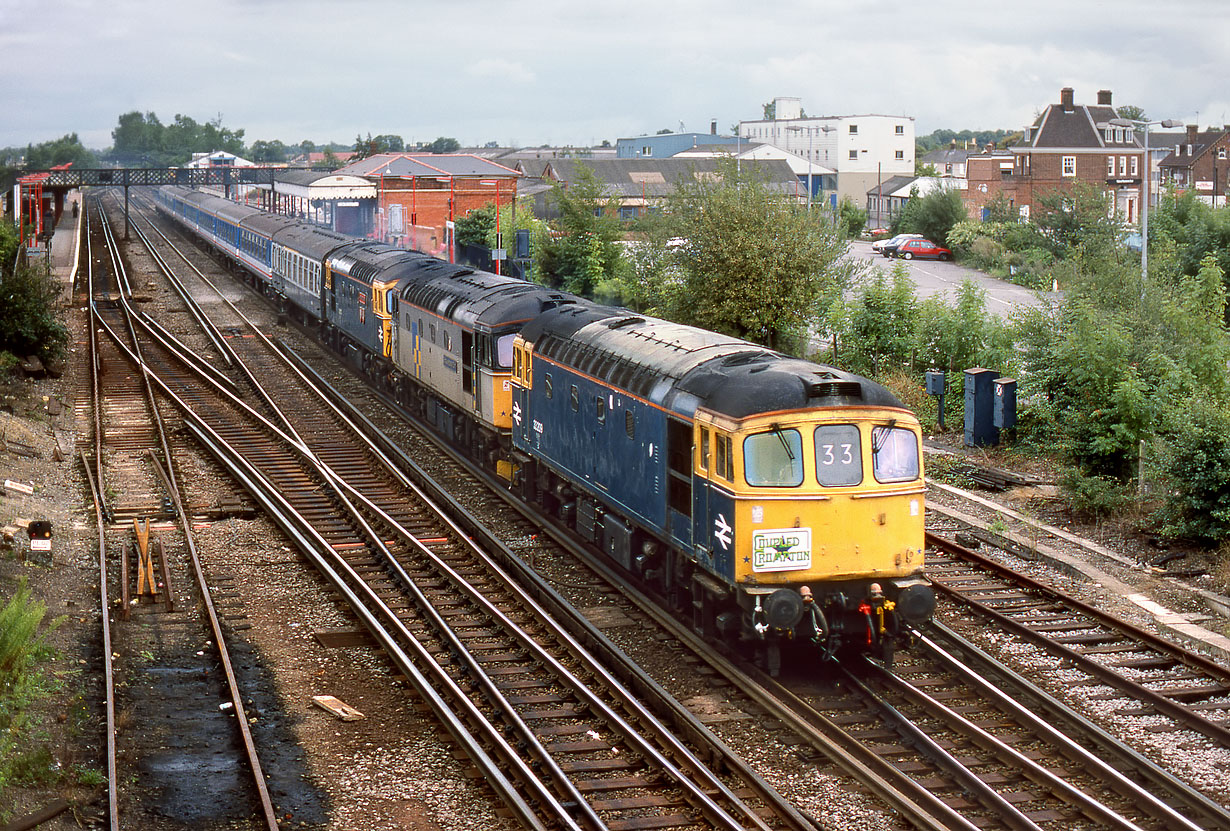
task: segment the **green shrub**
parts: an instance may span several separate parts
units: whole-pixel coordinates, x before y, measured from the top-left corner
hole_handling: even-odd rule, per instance
[[[46,749],[30,745],[29,719],[27,713],[30,703],[39,694],[42,673],[37,663],[52,654],[44,639],[46,632],[57,627],[64,618],[55,619],[43,630],[45,605],[32,600],[23,577],[14,594],[0,610],[0,791],[8,783],[20,784],[42,782],[52,769],[50,755]]]
[[[1192,400],[1168,419],[1167,440],[1161,463],[1168,483],[1166,500],[1159,517],[1163,523],[1163,531],[1169,536],[1186,538],[1215,546],[1230,539],[1230,417],[1223,408],[1202,400]]]
[[[1112,477],[1101,475],[1091,475],[1077,468],[1067,468],[1060,477],[1060,485],[1067,496],[1070,506],[1075,513],[1097,520],[1102,520],[1117,513],[1131,502],[1131,494],[1126,486]]]
[[[62,356],[67,340],[67,328],[57,318],[56,309],[59,287],[52,277],[33,268],[23,267],[0,282],[0,350],[21,357],[36,355],[45,362]]]

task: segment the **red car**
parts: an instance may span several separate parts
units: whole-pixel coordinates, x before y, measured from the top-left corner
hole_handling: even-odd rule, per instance
[[[927,259],[948,260],[952,258],[952,252],[948,249],[937,245],[927,239],[910,239],[899,244],[892,255],[909,260],[914,258]]]

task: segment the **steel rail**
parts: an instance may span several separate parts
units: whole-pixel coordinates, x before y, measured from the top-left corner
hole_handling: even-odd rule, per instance
[[[95,310],[91,302],[88,318],[89,322],[88,344],[91,373],[91,396],[94,430],[94,456],[95,468],[92,472],[89,463],[83,454],[82,459],[93,496],[98,537],[101,616],[105,694],[105,706],[108,794],[108,824],[111,831],[119,831],[116,730],[116,710],[112,640],[111,635],[106,546],[106,507],[103,501],[105,492],[102,486],[102,397],[99,377],[101,368],[98,347]],[[87,296],[92,299],[94,291],[94,263],[89,222],[89,212],[86,208]],[[98,215],[105,222],[102,207],[98,205]]]
[[[539,784],[537,777],[505,742],[497,727],[472,705],[458,685],[442,669],[436,672],[433,684],[421,674],[390,631],[396,631],[401,641],[413,645],[420,661],[435,667],[432,657],[374,591],[289,504],[278,490],[253,468],[198,414],[160,377],[151,371],[151,377],[165,395],[184,415],[190,431],[260,502],[262,506],[300,547],[349,603],[367,627],[426,699],[432,702],[437,688],[444,688],[465,705],[469,719],[485,728],[487,741],[505,748],[505,756],[518,769],[519,777],[533,793]],[[480,757],[470,753],[478,746],[473,737],[454,733],[455,737],[483,772],[509,807],[521,815],[523,811],[517,803],[525,804],[522,819],[531,827],[541,827],[525,802],[506,780],[501,768],[483,752]],[[304,460],[313,463],[310,450],[239,400],[234,400],[252,417]],[[559,820],[568,819],[566,827],[573,827],[569,811],[551,794],[539,786],[535,795],[536,802],[554,809],[546,811]],[[447,715],[433,704],[433,709],[446,725],[461,725],[456,715]],[[366,596],[366,602],[378,610],[374,615],[350,586],[357,585]],[[117,340],[117,344],[132,362],[137,357]],[[117,333],[103,322],[103,329],[115,340]],[[214,384],[215,391],[226,398],[228,392]],[[204,383],[212,385],[212,379],[203,377]]]
[[[1151,815],[1168,823],[1168,828],[1201,831],[1202,826],[1179,813],[1169,804],[1125,775],[1118,768],[1076,742],[999,686],[988,681],[988,675],[999,676],[1019,693],[1023,693],[1038,703],[1043,711],[1075,726],[1093,738],[1101,752],[1115,758],[1121,766],[1137,769],[1151,781],[1203,812],[1222,827],[1230,828],[1230,811],[1167,772],[1112,737],[1100,728],[1009,668],[1003,665],[942,623],[932,621],[930,629],[956,645],[966,657],[964,661],[955,657],[928,635],[915,630],[915,638],[940,664],[995,703],[998,707],[1043,736],[1066,756],[1086,769],[1095,771],[1123,796],[1133,801]],[[982,675],[970,666],[975,663],[983,669]]]
[[[974,723],[962,715],[865,655],[861,666],[877,676],[882,683],[897,690],[1001,760],[1009,762],[1014,765],[1030,780],[1049,788],[1051,792],[1078,809],[1086,816],[1109,827],[1126,831],[1143,831],[1139,825],[1124,817]],[[910,721],[850,671],[842,667],[851,681],[858,684],[866,694],[874,698],[879,706],[891,708],[904,725]],[[1012,805],[1012,827],[1017,828],[1016,817],[1029,823],[1028,827],[1035,827],[1034,823]],[[954,765],[963,767],[944,750],[945,766]],[[970,772],[961,776],[964,782],[975,775]],[[997,793],[997,802],[1004,805],[1009,804]]]
[[[1047,637],[986,604],[968,597],[939,578],[931,576],[930,581],[942,592],[995,622],[999,626],[1041,647],[1052,654],[1071,663],[1082,671],[1146,703],[1157,711],[1225,746],[1230,748],[1230,728],[1208,719],[1182,704],[1158,692],[1143,686],[1072,648]],[[1033,579],[1012,570],[950,541],[928,533],[928,543],[1022,586],[1087,615],[1108,628],[1191,667],[1230,682],[1230,671],[1203,656],[1190,652],[1151,633]]]
[[[661,741],[687,762],[703,782],[695,783],[642,737],[640,733],[539,646],[534,640],[494,607],[481,593],[476,591],[394,520],[348,485],[343,478],[327,468],[294,430],[245,364],[235,355],[236,364],[248,377],[253,388],[262,391],[262,397],[294,435],[295,442],[335,488],[348,490],[353,498],[364,502],[368,510],[377,512],[407,541],[435,560],[437,568],[448,570],[451,579],[471,596],[473,602],[485,607],[487,614],[496,618],[525,646],[539,655],[539,661],[554,664],[552,669],[557,675],[568,678],[575,692],[613,723],[621,725],[625,740],[662,769],[668,771],[680,786],[693,795],[691,801],[716,822],[729,822],[731,828],[744,827],[743,823],[765,828],[761,820],[698,759],[663,726],[612,676],[577,643],[571,642],[572,651],[582,656],[590,671],[603,678],[608,687],[615,690],[638,712],[638,720],[655,727]],[[470,659],[474,677],[485,679],[488,698],[503,702],[503,708],[528,746],[538,748],[535,753],[561,787],[572,790],[571,782],[507,701],[477,663]],[[293,371],[293,365],[255,325],[198,270],[200,276],[258,336],[274,354],[279,355]],[[413,581],[386,549],[380,535],[366,528],[370,543],[392,564],[405,586],[413,588]],[[721,794],[739,808],[744,818],[742,822],[736,821],[711,799],[705,788]],[[419,603],[429,616],[435,616],[441,632],[449,632],[447,625],[436,613],[425,597],[419,596]],[[338,410],[333,408],[350,429],[367,442],[370,451],[384,457],[370,440]],[[487,560],[491,568],[498,568],[457,528],[458,538],[467,543],[473,554]],[[557,637],[568,642],[567,633],[543,610],[537,609],[546,620],[550,620]],[[382,463],[409,487],[418,489],[386,459]],[[459,655],[467,654],[462,644],[449,634]],[[588,805],[574,789],[571,795],[578,804]],[[502,575],[505,585],[515,588],[515,582]],[[443,516],[443,511],[429,502],[436,513]],[[310,387],[310,381],[300,372],[301,380]],[[522,593],[523,602],[533,603],[532,599]],[[357,522],[367,523],[352,510]],[[319,398],[327,402],[327,397],[317,391]]]
[[[570,550],[613,585],[619,586],[636,607],[668,630],[726,680],[800,734],[812,747],[884,800],[919,829],[977,831],[976,826],[798,698],[771,679],[763,678],[755,682],[714,653],[710,646],[663,611],[661,607],[641,595],[628,592],[625,582],[606,564],[578,547],[558,530],[550,528]],[[328,384],[295,352],[281,345],[318,386],[329,391],[329,399],[348,413],[385,451],[396,458],[398,466],[413,472],[414,481],[440,498],[447,498],[426,472],[371,421]],[[502,551],[502,561],[518,573],[518,580],[534,587],[537,594],[550,598],[558,614],[577,615],[563,598],[525,563],[461,508],[465,533],[482,541],[484,548]],[[493,492],[525,517],[541,525],[544,518],[532,512],[493,483],[483,471],[445,446],[440,450],[490,486]],[[624,662],[630,661],[599,632],[591,634]],[[740,769],[745,779],[769,788],[749,767]],[[387,406],[401,410],[381,393],[374,392]],[[680,708],[679,717],[694,721],[695,717]],[[647,684],[659,689],[653,679],[645,679]]]
[[[265,825],[271,831],[278,831],[278,821],[248,719],[243,696],[209,586],[198,556],[190,521],[183,507],[180,486],[172,464],[172,455],[163,420],[157,403],[149,369],[142,355],[133,320],[132,308],[122,292],[120,302],[132,341],[131,355],[142,378],[148,410],[156,427],[158,440],[165,462],[165,468],[152,453],[150,457],[156,470],[167,486],[182,527],[201,599],[206,623],[211,633],[224,674],[235,723],[238,729]],[[112,252],[113,265],[124,275],[124,285],[130,284],[118,253],[118,245],[108,225],[104,225],[104,232]]]

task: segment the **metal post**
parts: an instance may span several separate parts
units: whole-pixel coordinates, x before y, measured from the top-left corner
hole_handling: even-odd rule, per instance
[[[808,177],[808,187],[807,208],[809,215],[811,211],[814,190],[813,183],[813,171],[814,161],[813,146],[814,128],[810,127],[808,129],[809,138]]]

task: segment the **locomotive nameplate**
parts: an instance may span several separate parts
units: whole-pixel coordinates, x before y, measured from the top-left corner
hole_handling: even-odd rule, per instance
[[[811,528],[788,528],[755,530],[752,536],[752,564],[754,572],[768,572],[807,569],[811,567],[812,553]]]

